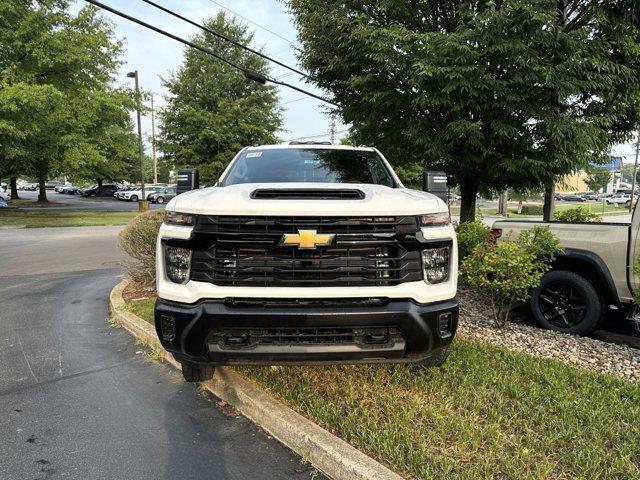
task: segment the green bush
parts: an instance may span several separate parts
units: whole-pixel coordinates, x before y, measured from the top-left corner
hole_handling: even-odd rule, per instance
[[[531,204],[533,205],[523,205],[521,210],[521,214],[526,215],[543,215],[543,205],[535,204]]]
[[[590,212],[587,208],[581,206],[579,207],[571,208],[555,213],[555,219],[559,221],[566,222],[600,222],[602,219],[600,214]]]
[[[127,260],[122,263],[126,276],[131,280],[146,286],[155,286],[155,264],[156,258],[155,251],[159,228],[163,221],[164,217],[164,210],[155,210],[139,214],[129,222],[118,236],[118,247],[130,256],[132,260]]]
[[[477,247],[470,256],[463,261],[461,267],[461,275],[471,286],[486,294],[490,301],[493,316],[496,326],[503,326],[508,319],[511,310],[515,302],[527,300],[532,289],[538,286],[543,275],[548,270],[556,255],[560,251],[558,238],[546,227],[537,226],[530,230],[524,230],[516,241],[508,240],[495,244],[488,241]]]
[[[491,229],[482,222],[477,220],[472,222],[466,222],[459,225],[456,228],[458,247],[458,252],[460,260],[462,260],[470,255],[477,246],[484,243],[489,235]]]

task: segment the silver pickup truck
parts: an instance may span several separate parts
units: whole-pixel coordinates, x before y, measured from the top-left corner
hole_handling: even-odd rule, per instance
[[[608,310],[619,310],[632,311],[634,291],[638,288],[640,279],[633,273],[634,262],[640,252],[640,211],[635,207],[631,223],[579,223],[500,220],[493,224],[493,234],[500,239],[515,237],[523,230],[542,224],[548,226],[559,239],[564,252],[556,259],[552,269],[543,278],[539,287],[532,292],[530,303],[534,318],[542,327],[567,333],[585,334],[595,329]]]

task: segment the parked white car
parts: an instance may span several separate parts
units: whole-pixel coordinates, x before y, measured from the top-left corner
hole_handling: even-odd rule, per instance
[[[618,204],[627,205],[630,203],[631,199],[631,195],[629,194],[614,194],[614,195],[605,199],[606,204]]]
[[[138,202],[142,197],[142,188],[134,190],[125,191],[120,194],[117,198],[127,201]],[[156,192],[160,186],[145,186],[145,196],[148,200],[149,195]]]

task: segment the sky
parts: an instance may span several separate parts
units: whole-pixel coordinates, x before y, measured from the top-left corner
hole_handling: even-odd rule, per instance
[[[266,54],[288,65],[299,67],[294,50],[298,44],[293,20],[283,0],[153,0],[157,3],[198,23],[222,10],[231,15],[239,16],[255,34],[253,47],[261,47]],[[163,106],[165,92],[161,79],[179,67],[183,59],[184,45],[108,12],[103,14],[113,22],[116,36],[126,42],[126,51],[119,75],[122,84],[134,81],[126,77],[127,72],[138,69],[141,89],[154,94],[156,108]],[[321,141],[329,139],[329,119],[327,104],[287,88],[278,86],[281,103],[284,109],[284,131],[277,133],[284,141],[305,139]],[[200,32],[198,28],[190,25],[138,0],[100,0],[108,5],[184,38]],[[282,67],[275,65],[271,71],[271,76],[321,95],[327,95]],[[625,156],[625,162],[634,162],[635,144],[631,143],[623,145],[614,145],[611,154]],[[149,139],[151,135],[151,115],[146,115],[142,121],[145,146],[149,151]],[[345,135],[348,127],[336,119],[336,128],[339,138]],[[75,11],[88,4],[82,0],[76,0],[74,7]]]

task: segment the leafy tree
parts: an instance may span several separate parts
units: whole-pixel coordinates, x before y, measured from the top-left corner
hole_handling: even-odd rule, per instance
[[[589,189],[594,192],[597,192],[605,188],[609,183],[611,179],[611,175],[610,171],[605,168],[591,167],[587,169],[587,176],[585,182]]]
[[[69,13],[69,0],[43,0],[36,2],[11,0],[0,3],[0,89],[7,91],[4,103],[5,111],[12,111],[11,115],[4,116],[5,131],[22,131],[21,135],[11,137],[11,174],[22,173],[35,176],[40,184],[39,200],[46,201],[45,180],[51,175],[65,173],[74,178],[99,177],[119,166],[128,158],[133,142],[127,110],[133,106],[133,94],[114,89],[111,85],[122,55],[122,43],[114,39],[111,25],[92,7],[83,8],[75,17]],[[44,108],[32,113],[18,111],[30,107],[21,97],[31,97]],[[28,130],[21,130],[20,120],[29,121],[35,114],[40,124]],[[10,93],[14,87],[19,94]],[[13,98],[13,107],[8,101]]]
[[[161,126],[158,145],[166,157],[176,167],[199,167],[202,180],[206,182],[216,181],[235,154],[244,146],[276,142],[275,134],[283,124],[275,88],[246,80],[241,73],[211,56],[192,49],[186,49],[184,61],[178,71],[165,80],[164,84],[170,93],[166,107],[160,111]],[[204,46],[252,70],[266,73],[267,67],[265,60],[217,38],[208,33],[201,33],[190,38],[194,43]],[[203,23],[211,29],[222,32],[244,44],[251,44],[253,37],[246,26],[220,12],[214,17],[208,19]]]
[[[372,0],[357,2],[346,0],[291,0],[289,4],[296,21],[302,46],[301,60],[319,86],[333,93],[344,121],[354,125],[354,140],[378,146],[394,165],[413,172],[412,164],[446,171],[458,184],[462,195],[461,222],[474,219],[477,191],[536,188],[553,183],[554,179],[586,166],[591,158],[606,150],[612,141],[625,137],[638,121],[639,77],[638,18],[634,0],[504,0],[498,1],[438,0],[434,1]]]

